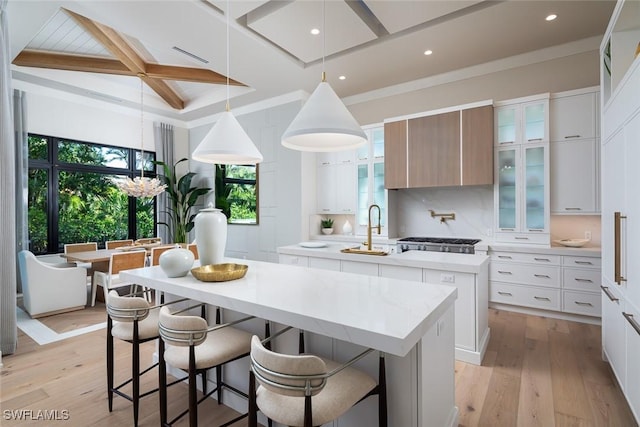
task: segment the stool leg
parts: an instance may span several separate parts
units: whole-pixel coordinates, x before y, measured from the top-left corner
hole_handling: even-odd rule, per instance
[[[202,391],[206,396],[207,390],[207,370],[203,370],[201,374],[202,387]]]
[[[195,354],[195,348],[192,344],[189,348],[189,371],[188,375],[189,395],[189,423],[190,427],[197,427],[198,423],[197,408],[196,371]]]
[[[165,427],[164,426],[167,421],[167,390],[166,367],[166,363],[164,357],[165,346],[164,342],[161,338],[159,341],[159,350],[158,348],[159,356],[158,374],[159,378],[159,396],[160,416],[161,426]]]
[[[222,367],[223,366],[219,365],[215,367],[216,371],[217,391],[216,393],[218,402],[218,404],[222,404],[222,385],[223,381],[222,376]]]
[[[134,427],[138,427],[138,421],[140,393],[140,354],[138,330],[138,320],[134,321],[133,342],[132,379],[132,389],[133,387],[132,396],[133,403],[134,423]]]
[[[387,427],[387,400],[386,379],[386,375],[385,358],[384,353],[380,353],[379,366],[379,409],[379,427]]]
[[[108,315],[107,320],[107,340],[106,344],[107,374],[108,407],[110,413],[112,411],[113,402],[114,370],[114,345],[112,332],[112,320]]]
[[[299,332],[299,354],[301,354],[305,353],[305,347],[304,332],[305,331],[301,330]]]
[[[257,415],[256,392],[255,377],[254,373],[250,369],[249,386],[249,391],[248,414],[248,427],[257,427]]]

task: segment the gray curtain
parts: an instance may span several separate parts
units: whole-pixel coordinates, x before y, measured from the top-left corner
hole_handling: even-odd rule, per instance
[[[14,131],[10,63],[11,55],[8,35],[7,0],[0,0],[0,201],[0,234],[5,242],[16,242],[15,202],[14,195],[16,186],[15,171]],[[0,347],[2,354],[11,354],[15,352],[17,341],[16,298],[16,249],[14,244],[0,245]]]
[[[16,205],[16,253],[24,249],[29,250],[28,239],[28,165],[28,135],[26,119],[26,93],[18,90],[14,90],[13,96],[14,102],[15,157],[16,177],[15,197]],[[22,292],[22,287],[20,275],[18,273],[17,278],[18,285],[17,290],[18,293]]]
[[[174,130],[172,125],[161,123],[154,123],[154,138],[156,153],[156,160],[165,162],[171,168],[174,163]],[[157,198],[158,222],[170,223],[167,213],[170,201],[166,193],[162,193]],[[158,225],[157,236],[161,237],[164,243],[172,243],[168,227],[163,225]]]

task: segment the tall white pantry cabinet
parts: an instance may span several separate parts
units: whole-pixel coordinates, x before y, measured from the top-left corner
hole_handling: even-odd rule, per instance
[[[602,327],[603,355],[609,362],[636,419],[640,423],[640,188],[640,69],[640,55],[633,55],[640,46],[640,2],[633,0],[619,0],[614,11],[600,49],[601,68],[602,206]]]

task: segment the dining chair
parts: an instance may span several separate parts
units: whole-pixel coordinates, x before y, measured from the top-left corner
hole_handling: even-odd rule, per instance
[[[172,244],[168,245],[158,246],[151,248],[150,259],[150,264],[151,266],[155,266],[159,265],[159,259],[162,254],[168,250],[174,249],[179,246],[175,244]]]
[[[142,371],[140,369],[140,344],[158,339],[159,335],[158,316],[160,307],[184,301],[187,299],[181,299],[158,305],[151,306],[147,299],[143,297],[143,292],[120,296],[117,291],[111,290],[107,297],[107,344],[106,349],[108,405],[109,412],[112,412],[114,393],[132,402],[133,410],[134,426],[138,426],[139,403],[141,399],[159,390],[157,387],[144,393],[140,392],[140,377],[159,365],[156,362]],[[114,338],[130,343],[132,347],[131,376],[115,387],[114,360]],[[121,389],[131,382],[131,394],[127,394]]]
[[[94,272],[94,278],[92,286],[91,301],[93,307],[95,304],[96,293],[98,285],[102,286],[104,291],[105,302],[110,289],[136,285],[134,283],[122,281],[119,276],[119,272],[123,270],[145,267],[146,259],[146,250],[135,250],[137,251],[117,252],[110,255],[109,268],[108,272],[104,272],[98,271]]]
[[[161,426],[170,426],[189,413],[189,427],[196,427],[198,423],[198,404],[216,392],[218,404],[222,404],[222,389],[226,388],[247,399],[247,394],[224,382],[223,373],[223,365],[249,355],[252,334],[232,326],[255,317],[251,316],[231,322],[220,324],[220,309],[217,308],[215,325],[209,326],[204,315],[200,316],[183,314],[191,309],[205,306],[201,304],[171,313],[168,307],[162,307],[159,316],[159,327],[160,337],[158,351],[159,358],[160,418]],[[187,371],[188,385],[188,408],[168,422],[166,364]],[[206,372],[213,367],[216,372],[216,387],[207,393]],[[202,375],[203,398],[197,399],[196,375]],[[220,427],[228,426],[248,415],[243,414],[221,425]]]
[[[194,255],[194,259],[199,259],[197,244],[195,243],[189,243],[191,244],[187,244],[187,249],[191,251]]]
[[[266,348],[264,344],[289,329],[289,327],[262,341],[254,335],[251,341],[249,397],[249,427],[257,427],[257,413],[259,409],[268,418],[270,426],[272,420],[288,426],[306,427],[320,426],[338,419],[352,407],[369,396],[378,394],[378,421],[380,427],[387,427],[386,377],[384,354],[379,354],[379,374],[378,384],[371,376],[351,366],[375,350],[367,349],[343,364],[310,354],[289,355],[274,352]]]
[[[98,248],[97,242],[89,242],[85,243],[80,243],[64,244],[64,254],[89,251],[96,251]],[[91,277],[93,273],[90,263],[75,263],[80,267],[87,268],[87,276]]]
[[[119,247],[128,246],[132,246],[134,243],[133,239],[127,239],[123,240],[114,240],[106,241],[105,244],[105,248],[108,249],[115,249]]]
[[[152,237],[150,238],[142,238],[135,240],[135,244],[145,245],[150,244],[161,244],[163,240],[159,237]]]

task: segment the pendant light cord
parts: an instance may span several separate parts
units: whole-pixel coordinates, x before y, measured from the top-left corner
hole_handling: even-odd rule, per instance
[[[323,9],[322,13],[323,17],[322,28],[323,39],[322,56],[322,74],[321,81],[324,82],[326,81],[325,64],[326,37],[326,0],[323,0]]]
[[[143,95],[143,83],[142,74],[139,74],[140,88],[140,122],[141,128],[140,126],[141,149],[141,178],[144,178],[144,141],[143,136],[144,134],[143,130],[144,126]]]
[[[231,1],[227,0],[226,15],[226,99],[226,112],[230,111],[230,105],[229,101],[230,97],[229,82],[230,56],[230,45],[229,34],[230,34],[229,30],[230,2]]]

